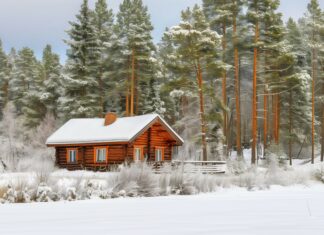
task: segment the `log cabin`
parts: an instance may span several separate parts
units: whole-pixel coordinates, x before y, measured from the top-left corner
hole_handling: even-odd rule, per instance
[[[172,160],[173,150],[182,145],[183,140],[167,123],[161,116],[154,114],[118,118],[114,113],[107,113],[105,118],[88,118],[72,119],[67,122],[49,137],[46,142],[46,146],[55,148],[56,165],[61,168],[65,168],[69,170],[89,169],[96,170],[106,170],[112,167],[125,162],[148,161],[162,162]]]

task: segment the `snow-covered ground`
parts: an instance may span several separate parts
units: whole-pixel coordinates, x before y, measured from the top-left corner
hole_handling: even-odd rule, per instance
[[[93,200],[69,202],[62,202],[19,204],[8,204],[0,205],[0,234],[7,235],[15,234],[34,235],[41,235],[45,234],[56,235],[74,234],[83,235],[96,234],[94,235],[147,234],[153,235],[164,234],[241,234],[303,234],[322,235],[324,231],[324,185],[317,184],[310,187],[301,186],[285,187],[274,186],[269,190],[251,192],[241,188],[234,188],[220,191],[210,194],[203,194],[192,196],[177,196],[146,198],[125,198],[102,200]]]

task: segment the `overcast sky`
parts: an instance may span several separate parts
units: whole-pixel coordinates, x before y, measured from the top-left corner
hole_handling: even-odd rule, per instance
[[[54,51],[61,55],[63,63],[65,59],[65,54],[66,48],[62,40],[67,37],[65,30],[69,28],[68,21],[74,20],[74,16],[79,10],[82,0],[0,0],[0,38],[6,51],[9,51],[11,47],[19,49],[25,46],[31,47],[40,59],[42,50],[46,44],[51,44]],[[164,31],[165,27],[174,25],[178,23],[180,15],[180,11],[188,7],[201,2],[201,0],[143,0],[149,9],[154,27],[153,37],[155,42],[159,41]],[[303,15],[310,0],[281,0],[281,5],[279,10],[284,14],[285,21],[290,17],[297,19]],[[107,0],[108,4],[116,13],[118,6],[122,0]],[[319,0],[322,8],[324,7],[324,0]],[[89,0],[92,7],[94,5],[95,0]]]

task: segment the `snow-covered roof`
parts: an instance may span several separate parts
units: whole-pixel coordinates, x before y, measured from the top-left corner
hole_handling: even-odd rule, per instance
[[[115,142],[129,142],[138,134],[144,129],[148,126],[152,124],[156,121],[160,121],[160,122],[178,142],[183,143],[183,139],[166,123],[164,119],[157,114],[147,114],[138,116],[117,118],[115,122],[107,126],[104,125],[105,119],[101,118],[88,118],[72,119],[67,122],[47,139],[46,144],[49,145],[72,144],[96,143]]]

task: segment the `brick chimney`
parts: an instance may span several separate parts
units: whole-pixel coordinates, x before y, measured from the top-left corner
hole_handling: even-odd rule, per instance
[[[116,114],[112,112],[108,112],[107,114],[106,112],[104,125],[106,126],[110,125],[116,121],[117,117],[117,116]]]

